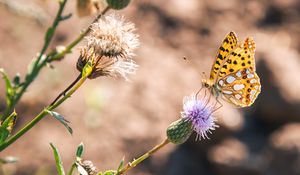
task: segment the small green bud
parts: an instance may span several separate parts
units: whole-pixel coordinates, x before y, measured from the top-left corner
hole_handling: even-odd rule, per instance
[[[175,144],[181,144],[185,142],[190,136],[193,130],[192,126],[192,122],[187,120],[181,119],[180,119],[176,121],[170,124],[170,125],[167,129],[166,133],[169,141]]]
[[[93,66],[92,61],[90,61],[86,63],[83,68],[82,73],[82,77],[87,77],[91,75],[93,71]]]
[[[126,7],[130,2],[130,0],[106,0],[108,5],[109,5],[109,7],[116,10],[120,10]]]
[[[83,143],[80,143],[78,147],[77,146],[76,157],[82,158],[81,157],[82,155],[84,150],[84,146]]]

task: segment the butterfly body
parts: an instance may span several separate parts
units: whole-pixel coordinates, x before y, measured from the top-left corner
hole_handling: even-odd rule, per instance
[[[217,54],[215,62],[212,67],[209,79],[202,79],[202,85],[210,90],[213,95],[217,98],[220,96],[227,101],[232,104],[238,107],[246,107],[251,105],[255,100],[260,92],[261,87],[260,80],[256,72],[254,56],[255,50],[255,41],[251,38],[246,38],[243,44],[239,44],[235,33],[230,32],[225,38],[219,49],[219,53]]]

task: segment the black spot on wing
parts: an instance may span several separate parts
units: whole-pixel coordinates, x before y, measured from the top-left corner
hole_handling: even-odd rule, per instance
[[[221,59],[222,61],[223,59],[223,58],[221,54],[218,54],[217,58]]]

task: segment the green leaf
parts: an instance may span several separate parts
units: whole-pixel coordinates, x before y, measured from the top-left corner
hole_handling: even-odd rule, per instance
[[[66,20],[72,17],[72,13],[67,14],[69,15],[62,16],[60,17],[60,21]]]
[[[66,120],[63,116],[56,112],[52,111],[46,110],[48,113],[64,125],[71,135],[73,132],[72,128],[68,125],[70,122]]]
[[[16,157],[10,156],[8,156],[4,158],[0,158],[0,164],[3,164],[14,163],[18,161],[18,158]]]
[[[117,171],[117,175],[119,173],[124,166],[124,157],[123,157],[119,165]]]
[[[51,27],[49,28],[48,29],[45,36],[45,41],[46,41],[50,40],[54,33],[54,28]]]
[[[13,80],[13,83],[14,87],[19,87],[20,83],[20,75],[21,74],[17,73]]]
[[[125,8],[130,2],[130,0],[106,0],[106,1],[110,8],[117,10],[119,10]]]
[[[17,114],[14,110],[4,121],[1,125],[1,127],[6,127],[6,128],[10,126],[12,122],[13,123],[15,121]]]
[[[80,143],[78,147],[77,148],[76,155],[77,157],[81,157],[83,153],[84,149],[84,147],[83,143]]]
[[[12,130],[16,120],[17,114],[15,111],[7,117],[1,125],[0,128],[0,144],[4,142],[8,137]]]
[[[35,66],[35,65],[37,61],[37,60],[35,57],[34,60],[33,58],[29,64],[28,63],[27,69],[27,73],[25,79],[25,81],[27,81],[31,79],[33,79],[34,75],[33,77],[33,73]]]
[[[115,175],[116,173],[116,171],[114,170],[109,170],[105,172],[104,171],[103,175]]]
[[[0,69],[0,73],[1,73],[3,78],[5,82],[6,88],[6,102],[7,106],[8,106],[12,105],[14,96],[15,94],[15,90],[13,89],[12,84],[10,80],[4,70],[5,69]]]
[[[10,134],[16,122],[17,117],[17,113],[15,111],[11,113],[10,116],[8,116],[2,124],[1,127],[5,127],[9,132]]]
[[[64,169],[62,163],[61,158],[57,149],[52,143],[50,143],[51,147],[52,147],[55,159],[57,170],[59,175],[65,175]]]
[[[4,127],[0,127],[0,145],[6,140],[9,135],[9,133],[8,129]]]

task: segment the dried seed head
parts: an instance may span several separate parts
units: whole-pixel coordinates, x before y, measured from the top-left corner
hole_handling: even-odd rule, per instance
[[[114,15],[109,15],[111,16],[106,16],[100,19],[99,22],[93,24],[91,28],[91,32],[86,38],[87,42],[86,46],[81,49],[81,54],[78,60],[77,65],[77,69],[82,72],[83,67],[87,62],[91,62],[93,67],[93,71],[89,77],[91,79],[101,76],[110,76],[117,77],[119,76],[124,78],[127,80],[127,75],[134,73],[138,67],[132,59],[131,59],[134,55],[133,51],[139,46],[139,41],[137,35],[132,32],[136,29],[132,23],[126,23],[123,18],[119,18]]]
[[[85,161],[79,161],[79,164],[84,170],[88,175],[96,175],[97,171],[96,173],[96,168],[91,161],[87,160],[83,160]],[[82,171],[81,169],[80,171]]]
[[[125,22],[124,17],[119,17],[115,15],[109,15],[101,18],[98,22],[94,23],[91,27],[91,31],[90,35],[86,37],[88,43],[87,44],[89,48],[92,47],[94,48],[95,52],[102,56],[115,57],[121,57],[128,58],[134,56],[133,52],[139,45],[138,35],[134,34],[135,28],[134,24],[129,22]]]
[[[127,75],[135,73],[138,66],[132,59],[126,59],[114,57],[110,57],[104,56],[100,57],[99,55],[94,52],[92,48],[89,50],[85,50],[88,48],[82,48],[80,57],[77,62],[77,68],[81,73],[83,69],[83,68],[88,61],[90,61],[93,63],[94,67],[92,72],[88,78],[92,79],[96,78],[100,76],[121,77],[122,77],[126,80],[129,80],[128,79]]]

